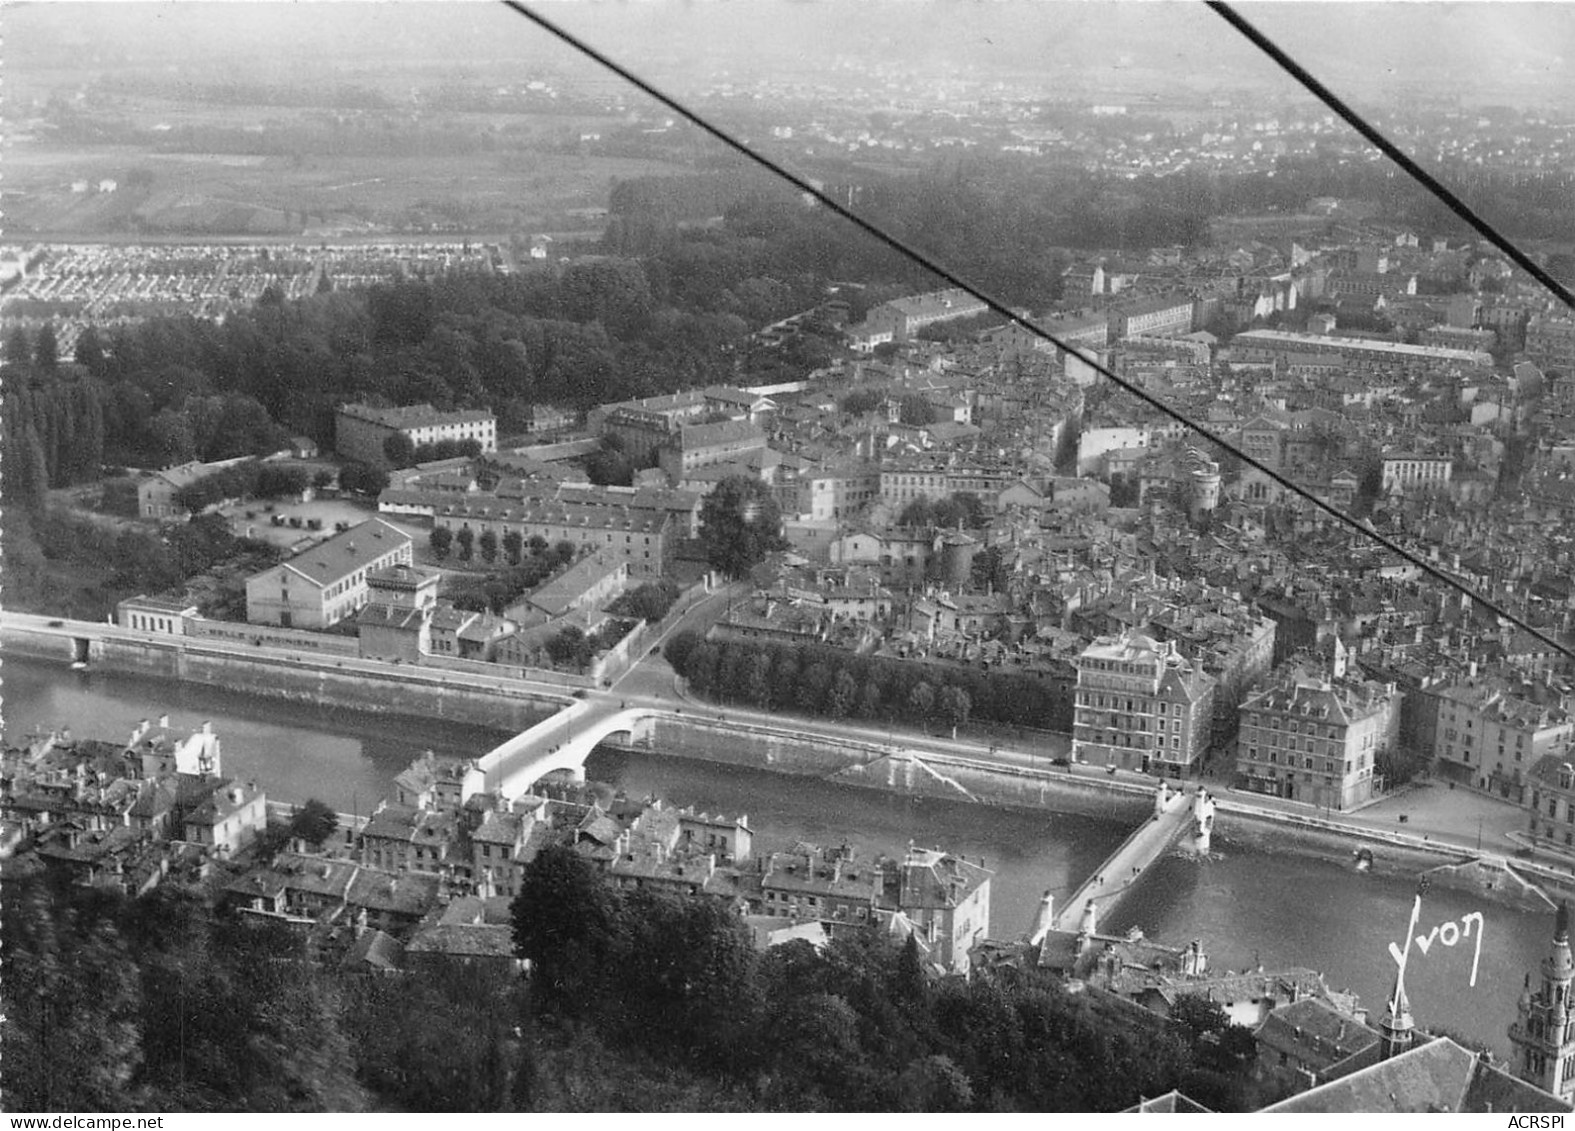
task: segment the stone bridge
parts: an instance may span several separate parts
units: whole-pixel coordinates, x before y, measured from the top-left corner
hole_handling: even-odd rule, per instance
[[[529,791],[542,777],[555,771],[569,771],[576,780],[584,780],[584,762],[592,750],[602,742],[621,737],[627,743],[639,737],[649,719],[674,713],[657,707],[628,707],[610,698],[581,699],[498,746],[478,760],[489,790],[495,790],[512,799]]]

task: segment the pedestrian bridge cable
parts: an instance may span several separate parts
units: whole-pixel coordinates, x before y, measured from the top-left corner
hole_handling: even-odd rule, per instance
[[[503,5],[664,106],[739,155],[756,164],[887,247],[899,253],[953,287],[968,294],[1009,323],[1071,355],[1082,356],[1076,350],[1034,322],[1015,313],[1003,301],[967,281],[889,231],[843,205],[805,178],[718,126],[698,112],[519,0],[501,0]],[[1471,600],[1567,658],[1575,661],[1575,650],[1536,627],[1473,586],[1454,577],[1420,555],[1312,494],[1309,490],[1248,453],[1212,429],[1123,378],[1102,363],[1089,359],[1088,365],[1125,392],[1222,449],[1334,520],[1386,549],[1425,574]]]

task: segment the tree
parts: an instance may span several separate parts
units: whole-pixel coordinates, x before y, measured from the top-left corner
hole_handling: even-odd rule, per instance
[[[678,595],[677,585],[665,580],[660,582],[643,584],[634,590],[622,595],[607,607],[613,614],[644,620],[655,623],[664,619],[672,607]]]
[[[394,468],[403,468],[413,465],[416,457],[416,448],[410,437],[401,431],[395,431],[386,437],[382,446],[384,456]]]
[[[927,399],[921,395],[912,394],[902,397],[899,403],[899,419],[902,424],[917,427],[922,427],[935,422],[935,411]]]
[[[896,524],[901,527],[926,527],[934,525],[934,504],[927,497],[919,497],[908,503],[899,514]]]
[[[439,560],[445,560],[450,554],[454,538],[452,530],[446,527],[435,526],[429,536],[429,545],[435,557]]]
[[[814,663],[804,670],[800,676],[795,692],[796,705],[806,713],[819,713],[823,708],[832,679],[832,671],[826,663]]]
[[[91,325],[84,327],[78,338],[73,353],[76,362],[86,368],[92,376],[102,379],[106,376],[106,366],[107,360],[102,339],[95,327]]]
[[[989,546],[974,557],[971,568],[971,581],[976,588],[994,591],[1004,591],[1009,583],[1010,575],[1005,564],[1003,552],[999,546]]]
[[[597,1008],[618,948],[621,925],[614,894],[589,861],[565,845],[553,845],[540,851],[525,868],[519,893],[511,905],[512,929],[516,954],[532,963],[532,989],[537,1007],[545,1013],[587,1017]]]
[[[36,369],[43,374],[53,374],[57,371],[59,356],[58,340],[53,322],[46,322],[40,330],[34,342],[33,359]]]
[[[780,512],[769,486],[752,476],[731,476],[721,481],[702,504],[700,536],[709,564],[730,577],[741,577],[773,551],[787,548],[787,544],[780,534]]]
[[[340,485],[343,490],[366,495],[377,495],[387,488],[389,481],[389,476],[387,472],[363,463],[349,463],[340,471]]]
[[[826,700],[826,713],[834,718],[840,719],[846,717],[852,713],[856,704],[859,690],[857,681],[853,675],[845,669],[840,669],[835,676]]]
[[[942,715],[951,727],[954,740],[958,727],[966,724],[971,708],[971,699],[966,691],[954,685],[946,685],[940,692],[937,698],[937,705]]]
[[[290,832],[315,849],[319,849],[334,833],[338,827],[338,814],[324,802],[314,798],[309,800],[291,817]]]
[[[682,673],[689,682],[691,688],[697,693],[703,696],[709,696],[715,689],[718,663],[720,656],[720,649],[714,644],[708,641],[701,640],[688,653]]]
[[[969,1110],[973,1105],[973,1088],[967,1076],[949,1056],[934,1054],[912,1061],[901,1073],[896,1083],[901,1110],[913,1112],[959,1112]]]
[[[469,562],[472,558],[472,551],[475,539],[475,533],[469,526],[462,526],[457,532],[455,537],[459,547],[459,556],[461,561]]]
[[[907,699],[907,704],[914,717],[919,720],[929,720],[935,707],[936,697],[934,688],[929,682],[921,680],[912,687]]]
[[[556,666],[583,669],[592,657],[593,651],[591,640],[578,626],[570,625],[546,640],[544,647],[549,657]]]
[[[982,503],[978,496],[971,492],[959,492],[935,503],[932,520],[935,526],[948,527],[978,528],[985,524],[985,515]]]
[[[479,552],[484,562],[490,564],[495,561],[498,550],[498,537],[495,531],[489,528],[481,533],[478,543]]]
[[[156,414],[149,423],[146,447],[154,462],[161,467],[168,467],[187,462],[195,458],[196,449],[191,427],[186,417],[169,409],[165,409]]]
[[[604,447],[585,457],[584,466],[591,483],[598,485],[627,486],[632,485],[635,468],[632,460],[624,453]]]
[[[770,707],[772,698],[771,657],[765,651],[757,651],[747,659],[744,687],[744,695],[752,704],[764,708]]]
[[[511,528],[504,533],[502,540],[502,546],[509,566],[518,566],[521,560],[523,548],[523,537],[519,531]]]
[[[627,926],[616,968],[617,1023],[637,1032],[665,1031],[672,1050],[713,1068],[735,1073],[749,1066],[761,1002],[755,975],[758,961],[747,931],[732,910],[723,901],[707,898],[686,898],[644,890],[625,896],[622,917]]]
[[[690,655],[701,642],[701,637],[696,630],[686,629],[671,636],[663,649],[664,657],[675,672],[684,672]]]
[[[886,394],[873,390],[858,388],[843,398],[839,405],[841,412],[851,415],[863,415],[883,406],[886,402]]]
[[[861,717],[868,718],[879,718],[882,702],[882,692],[880,684],[872,674],[865,682],[860,695],[858,706],[858,712]]]
[[[3,348],[0,352],[7,365],[14,366],[25,370],[33,363],[33,354],[31,342],[25,328],[18,326],[6,337]]]

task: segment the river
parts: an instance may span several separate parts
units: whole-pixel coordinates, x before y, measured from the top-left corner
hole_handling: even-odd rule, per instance
[[[919,799],[755,770],[634,752],[598,750],[587,764],[587,775],[637,796],[650,794],[712,812],[747,813],[759,846],[767,850],[803,840],[821,844],[851,843],[865,855],[900,853],[910,842],[944,846],[993,868],[991,934],[1004,939],[1025,932],[1045,889],[1064,897],[1123,839],[1131,825],[1111,817],[1011,810],[943,800]],[[170,714],[172,728],[189,731],[210,720],[222,739],[224,773],[257,782],[274,798],[297,801],[316,796],[342,811],[365,811],[391,788],[392,776],[427,748],[443,755],[473,756],[495,745],[500,735],[487,729],[288,703],[230,690],[103,672],[74,673],[55,663],[7,657],[0,672],[6,740],[14,743],[36,728],[70,727],[79,736],[120,739],[140,720]],[[1218,827],[1211,856],[1202,860],[1175,853],[1152,868],[1104,927],[1118,932],[1139,925],[1149,936],[1178,945],[1200,938],[1215,970],[1304,966],[1324,972],[1333,988],[1356,990],[1377,1021],[1394,975],[1387,944],[1403,940],[1416,882],[1408,874],[1360,874],[1340,865],[1233,842],[1227,816]],[[1479,910],[1486,919],[1476,984],[1470,985],[1476,940],[1413,950],[1407,983],[1415,1020],[1482,1041],[1504,1054],[1523,974],[1536,971],[1551,936],[1553,915],[1519,912],[1463,894],[1434,888],[1425,898],[1419,933]]]

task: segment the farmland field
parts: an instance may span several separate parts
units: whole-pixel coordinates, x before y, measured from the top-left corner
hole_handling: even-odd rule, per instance
[[[16,141],[5,148],[7,235],[62,240],[156,236],[284,236],[444,231],[468,233],[578,229],[587,226],[572,210],[606,207],[609,184],[615,179],[680,172],[682,167],[663,161],[553,153],[492,153],[440,162],[416,157],[149,153],[125,147],[48,148]],[[117,182],[113,192],[97,191],[105,179]],[[73,182],[87,181],[87,191],[73,191]]]

